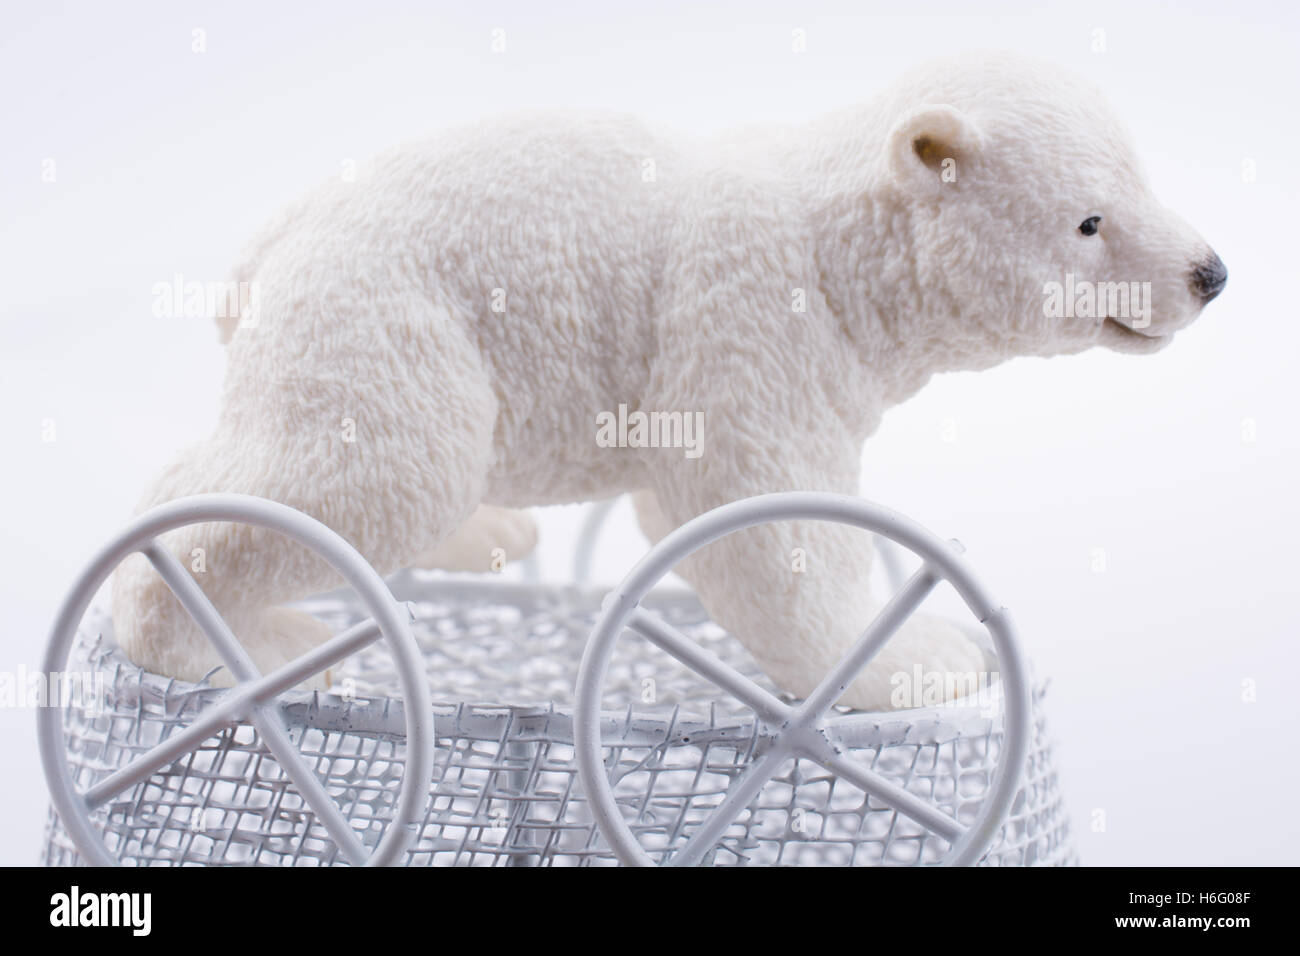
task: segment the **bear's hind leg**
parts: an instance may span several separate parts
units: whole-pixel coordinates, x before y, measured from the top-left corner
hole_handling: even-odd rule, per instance
[[[376,314],[332,319],[356,323],[357,335],[342,348],[323,355],[286,350],[287,330],[265,317],[260,328],[240,331],[233,343],[221,417],[212,439],[183,453],[160,477],[141,505],[147,507],[183,496],[209,492],[241,493],[277,500],[318,519],[349,541],[383,575],[408,565],[419,552],[463,523],[479,504],[490,462],[497,402],[477,352],[449,316],[415,297],[372,304]],[[339,575],[305,546],[268,530],[230,523],[183,527],[161,537],[162,544],[186,566],[263,673],[283,664],[329,636],[323,624],[282,604],[341,585]],[[221,664],[216,653],[142,555],[134,555],[114,574],[113,617],[118,642],[133,661],[151,671],[196,681]],[[218,684],[231,682],[224,670],[213,677]]]

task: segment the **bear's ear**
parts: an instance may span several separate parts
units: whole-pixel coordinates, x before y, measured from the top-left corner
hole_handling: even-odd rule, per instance
[[[886,146],[889,168],[897,183],[907,189],[929,192],[936,190],[943,184],[961,181],[962,166],[973,163],[982,146],[983,135],[966,114],[949,105],[928,105],[913,110],[903,116],[890,131]]]

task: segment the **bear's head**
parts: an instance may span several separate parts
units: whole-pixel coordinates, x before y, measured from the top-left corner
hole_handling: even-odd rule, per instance
[[[1223,262],[1197,232],[1153,196],[1126,132],[1098,92],[1086,83],[1049,65],[1003,53],[935,62],[905,77],[882,102],[884,200],[893,221],[907,224],[907,248],[915,274],[917,321],[932,323],[922,334],[948,339],[943,363],[949,367],[984,367],[1011,356],[1065,354],[1100,345],[1124,352],[1150,353],[1163,347],[1223,289],[1227,276]]]

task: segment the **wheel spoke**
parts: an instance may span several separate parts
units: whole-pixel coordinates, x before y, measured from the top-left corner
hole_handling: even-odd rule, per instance
[[[206,595],[180,562],[155,539],[142,551],[171,591],[214,646],[218,654],[237,680],[244,681],[257,678],[258,673],[251,659]]]
[[[799,707],[792,720],[793,725],[809,726],[825,713],[839,699],[856,676],[873,658],[917,608],[941,578],[925,564],[908,581],[901,590],[897,592],[856,640],[849,652],[837,663]]]
[[[354,865],[362,865],[367,857],[367,852],[313,771],[306,764],[288,736],[276,713],[260,708],[252,716],[252,720],[267,747],[308,805],[315,811],[322,824]],[[106,778],[82,796],[88,808],[92,810],[126,789],[145,780],[157,770],[193,750],[216,730],[234,723],[251,695],[233,694],[216,703],[202,718]]]
[[[668,862],[674,866],[696,866],[718,842],[726,830],[760,790],[773,777],[790,755],[786,748],[773,747],[758,760],[750,765],[728,786],[724,798],[680,849],[673,853]]]
[[[315,812],[319,820],[353,865],[364,865],[368,853],[314,772],[307,765],[289,737],[278,709],[259,704],[255,706],[251,718],[264,743],[284,772],[296,786],[302,798]],[[167,585],[212,643],[225,664],[239,681],[251,684],[258,682],[260,676],[252,660],[206,595],[176,558],[155,540],[142,550]],[[314,665],[319,658],[313,651],[288,666],[295,675],[305,666]],[[333,646],[346,636],[350,642],[360,639],[361,632],[349,632],[326,643]]]
[[[83,799],[89,809],[94,809],[130,787],[142,782],[159,769],[170,764],[182,756],[193,751],[205,740],[239,720],[248,703],[245,695],[233,692],[221,698],[205,709],[196,721],[148,750],[125,766],[113,772],[83,794]]]
[[[371,618],[355,625],[267,675],[242,685],[256,702],[264,702],[316,674],[329,668],[340,661],[382,637],[382,633],[377,623]]]
[[[150,749],[85,792],[84,798],[88,806],[93,809],[193,750],[206,739],[242,718],[254,704],[263,703],[376,640],[382,634],[374,621],[367,619],[268,675],[240,685],[212,703],[188,726]]]
[[[302,798],[315,812],[318,819],[353,865],[364,865],[369,854],[346,820],[335,802],[289,738],[278,713],[260,707],[253,715],[252,719],[266,746],[284,772],[297,787]]]
[[[739,700],[754,710],[761,720],[769,724],[781,724],[788,718],[792,709],[773,695],[723,661],[710,651],[701,647],[678,630],[638,606],[632,613],[626,624],[667,653]]]
[[[962,836],[964,829],[957,821],[921,798],[854,762],[836,754],[820,753],[806,756],[870,796],[875,797],[889,806],[952,843]]]

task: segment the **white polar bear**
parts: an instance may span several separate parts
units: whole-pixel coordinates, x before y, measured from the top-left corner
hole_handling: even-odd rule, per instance
[[[926,64],[875,100],[805,124],[699,140],[659,131],[624,116],[516,116],[383,153],[356,182],[330,181],[290,207],[254,241],[235,278],[258,288],[257,323],[222,322],[229,357],[220,422],[210,440],[179,455],[141,505],[202,492],[244,492],[288,503],[336,528],[383,573],[417,562],[486,568],[491,545],[517,553],[532,547],[532,525],[509,509],[639,492],[643,525],[652,538],[710,508],[753,494],[793,489],[858,493],[860,451],[884,412],[943,370],[986,368],[1012,356],[1073,353],[1101,344],[1124,352],[1155,352],[1194,319],[1227,279],[1222,263],[1200,236],[1153,198],[1122,128],[1093,88],[1047,65],[1000,54]],[[731,534],[682,566],[711,616],[738,637],[781,688],[806,694],[872,618],[869,536],[834,524],[782,523]],[[201,546],[209,566],[199,581],[265,671],[325,637],[322,624],[276,605],[337,584],[331,572],[303,547],[267,532],[231,524],[173,531],[164,541],[182,559]],[[148,669],[193,680],[217,665],[215,654],[138,555],[116,574],[114,619],[125,653]],[[894,672],[982,670],[979,654],[953,627],[918,615],[846,692],[844,704],[886,708]],[[619,408],[705,415],[706,429],[698,458],[670,448],[604,447],[595,422]],[[1105,283],[1146,283],[1129,303]],[[792,574],[794,548],[807,553],[808,572]]]

